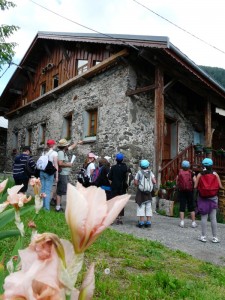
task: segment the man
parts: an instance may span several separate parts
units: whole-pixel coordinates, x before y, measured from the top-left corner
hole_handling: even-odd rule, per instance
[[[22,153],[16,156],[15,159],[13,166],[13,177],[16,185],[21,185],[21,184],[25,185],[21,188],[20,192],[22,193],[26,193],[28,186],[29,179],[31,176],[33,172],[34,175],[36,167],[36,164],[30,155],[31,155],[31,150],[29,146],[23,146],[22,151]],[[30,172],[27,170],[30,169]]]
[[[54,178],[54,174],[49,174],[44,171],[40,171],[40,178],[42,186],[41,191],[41,193],[47,194],[45,198],[43,198],[43,208],[48,211],[50,211],[50,204],[51,192],[53,184]],[[45,155],[48,156],[48,160],[51,161],[56,170],[55,177],[57,183],[58,181],[58,154],[54,149],[56,142],[53,140],[49,139],[47,142],[47,150],[45,151]]]
[[[59,147],[58,156],[58,162],[59,174],[56,195],[57,193],[56,206],[56,212],[64,211],[61,207],[61,197],[67,193],[67,185],[70,172],[71,172],[72,164],[69,160],[67,153],[69,149],[69,151],[73,150],[78,144],[82,144],[83,142],[82,141],[76,142],[71,145],[70,146],[70,142],[65,139],[61,139],[58,143],[58,149]]]

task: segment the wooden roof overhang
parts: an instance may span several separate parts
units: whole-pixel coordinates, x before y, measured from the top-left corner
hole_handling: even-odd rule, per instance
[[[10,89],[19,92],[22,85],[34,68],[35,61],[37,55],[41,55],[41,46],[45,40],[65,41],[69,42],[72,41],[84,43],[118,45],[120,49],[124,49],[123,54],[102,62],[97,68],[94,67],[81,75],[74,77],[55,89],[36,99],[27,105],[28,106],[34,102],[43,101],[49,97],[64,90],[74,84],[80,82],[84,78],[88,76],[92,76],[105,69],[105,64],[114,64],[119,56],[127,56],[128,53],[125,54],[125,48],[129,49],[129,53],[133,52],[139,55],[141,51],[146,52],[153,64],[160,64],[167,73],[173,78],[205,98],[210,97],[210,101],[219,107],[225,109],[225,89],[223,88],[179,50],[169,42],[167,37],[138,36],[130,35],[112,35],[90,34],[60,33],[44,32],[38,32],[38,33],[23,58],[20,64],[7,85],[0,99],[0,105],[3,109],[7,109],[10,99]],[[20,108],[12,112],[6,114],[8,117],[15,113]],[[26,105],[22,107],[27,108]]]

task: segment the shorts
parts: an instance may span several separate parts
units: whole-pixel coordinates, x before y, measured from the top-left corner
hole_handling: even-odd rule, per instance
[[[141,206],[137,205],[137,216],[140,217],[146,216],[147,217],[152,217],[152,206],[150,201],[147,202],[143,203],[142,202]]]
[[[25,179],[14,179],[15,183],[15,185],[19,185],[23,184],[24,185],[19,191],[19,192],[26,193],[28,188],[28,186],[29,178]]]
[[[67,191],[67,187],[68,181],[69,176],[67,175],[60,175],[59,173],[59,178],[58,180],[56,194],[59,196],[66,195]]]
[[[180,212],[185,212],[187,206],[188,209],[188,212],[191,212],[195,210],[194,200],[193,191],[179,191],[178,194],[178,199],[180,203]]]

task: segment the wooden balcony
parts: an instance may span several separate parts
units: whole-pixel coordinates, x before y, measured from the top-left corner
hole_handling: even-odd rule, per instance
[[[167,180],[171,181],[175,180],[178,173],[181,167],[181,164],[183,160],[187,160],[189,161],[191,165],[191,169],[196,172],[196,174],[202,170],[202,165],[201,163],[204,158],[208,157],[212,158],[213,162],[214,162],[213,169],[220,175],[225,175],[225,157],[223,156],[219,156],[217,155],[215,150],[211,151],[213,152],[209,154],[203,153],[205,152],[196,153],[193,145],[189,145],[188,147],[181,152],[173,159],[168,162],[169,161],[164,161],[162,168],[160,171],[161,173],[161,183],[164,184]]]

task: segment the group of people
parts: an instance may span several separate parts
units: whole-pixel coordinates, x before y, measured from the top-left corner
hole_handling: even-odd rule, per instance
[[[180,204],[180,226],[184,229],[184,217],[186,206],[190,213],[192,222],[191,226],[195,228],[197,225],[195,221],[195,215],[197,211],[201,216],[201,235],[199,239],[202,243],[207,241],[206,235],[207,223],[208,218],[210,218],[212,233],[212,242],[216,243],[220,242],[217,236],[217,222],[218,194],[219,189],[224,189],[221,183],[219,176],[213,169],[213,160],[210,158],[205,158],[202,162],[203,169],[196,177],[195,173],[190,170],[190,162],[185,160],[182,163],[182,167],[177,177],[176,182],[178,190],[178,200]]]
[[[212,170],[213,162],[211,158],[205,158],[202,162],[203,170],[197,176],[190,169],[190,162],[186,160],[182,162],[180,171],[176,179],[176,184],[178,192],[178,200],[180,207],[180,227],[184,228],[185,210],[188,209],[192,221],[191,226],[196,229],[197,225],[195,220],[196,210],[201,216],[201,232],[200,241],[206,242],[206,228],[208,217],[210,218],[213,238],[212,242],[216,243],[220,242],[217,236],[217,221],[216,217],[218,205],[218,193],[219,189],[224,189],[217,173]],[[94,185],[105,190],[107,200],[120,195],[127,193],[128,185],[128,175],[132,174],[130,169],[124,162],[124,157],[123,153],[117,153],[115,158],[117,163],[111,166],[111,158],[106,156],[97,160],[97,156],[91,151],[87,156],[83,166],[88,181],[82,184],[86,187]],[[40,178],[42,186],[41,192],[47,196],[43,199],[43,208],[50,211],[50,202],[54,178],[57,184],[56,195],[56,212],[62,211],[61,202],[61,197],[67,193],[67,185],[73,162],[69,162],[68,151],[73,150],[77,145],[82,144],[82,140],[71,145],[66,139],[61,139],[57,145],[59,152],[55,151],[56,142],[53,140],[47,140],[47,149],[46,154],[56,170],[55,174],[50,175],[44,171],[40,171]],[[153,187],[156,185],[156,178],[150,168],[150,164],[148,160],[144,159],[140,161],[140,169],[136,174],[134,178],[134,184],[137,188],[135,200],[137,204],[137,216],[139,220],[136,227],[143,228],[147,228],[151,227]],[[28,187],[29,177],[26,171],[26,166],[34,170],[35,175],[36,164],[31,155],[31,147],[25,146],[21,154],[15,157],[13,169],[13,175],[16,185],[24,184],[19,192],[25,193]],[[118,216],[116,220],[116,224],[123,224],[124,208]]]

